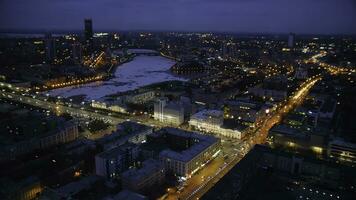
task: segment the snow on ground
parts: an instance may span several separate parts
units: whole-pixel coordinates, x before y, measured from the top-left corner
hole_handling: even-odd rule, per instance
[[[78,95],[86,95],[86,99],[89,100],[98,99],[107,95],[136,89],[140,87],[156,83],[173,80],[180,80],[185,81],[185,79],[180,78],[176,77],[169,73],[170,67],[176,63],[169,59],[159,56],[145,56],[141,55],[134,58],[131,62],[125,63],[120,66],[118,66],[115,72],[115,77],[109,80],[105,81],[100,81],[86,84],[78,86],[73,86],[62,88],[55,89],[47,92],[50,96],[57,96],[68,97]]]

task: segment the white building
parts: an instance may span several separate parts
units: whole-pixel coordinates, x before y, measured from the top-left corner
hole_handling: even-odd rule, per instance
[[[168,98],[164,97],[160,97],[162,98],[158,98],[154,104],[154,119],[159,121],[163,121],[164,112],[164,108],[166,105],[168,101]]]
[[[223,125],[223,121],[224,117],[223,116],[223,112],[219,110],[203,110],[191,116],[189,123],[192,126],[194,126],[198,128],[199,129],[204,130],[208,132],[215,132]]]
[[[154,107],[154,119],[155,119],[161,122],[171,125],[181,125],[184,121],[184,110],[183,106],[177,103],[172,103],[174,102],[167,103],[169,99],[165,98],[160,98],[155,102]]]
[[[127,113],[127,110],[125,106],[121,105],[117,102],[105,103],[107,102],[95,101],[93,100],[91,104],[91,107],[96,108],[107,110],[109,110],[115,112],[123,113]]]
[[[189,125],[193,127],[198,130],[205,132],[217,134],[223,136],[232,138],[241,139],[245,136],[244,132],[238,129],[234,129],[224,128],[223,125],[224,115],[223,117],[223,112],[219,110],[203,110],[191,116],[189,123]]]
[[[181,125],[184,121],[184,109],[181,105],[173,103],[170,103],[164,107],[163,118],[163,122],[170,125]]]

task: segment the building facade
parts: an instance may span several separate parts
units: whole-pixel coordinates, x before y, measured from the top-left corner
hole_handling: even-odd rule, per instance
[[[87,52],[90,52],[93,48],[93,30],[92,19],[85,19],[84,22],[84,36],[86,48]]]
[[[73,141],[79,137],[78,127],[74,122],[70,121],[68,121],[54,130],[42,136],[36,137],[30,140],[26,141],[24,141],[11,145],[5,147],[5,151],[3,153],[4,157],[14,157],[25,154],[29,153],[37,149],[44,149],[57,145]]]
[[[54,38],[53,38],[51,33],[47,33],[45,36],[45,47],[46,59],[47,63],[52,63],[56,57],[56,43]]]
[[[92,101],[91,106],[91,107],[96,108],[107,110],[109,110],[115,112],[123,113],[127,113],[127,111],[126,107],[119,104],[120,103],[113,102],[109,103],[98,101]]]
[[[95,156],[95,165],[96,175],[104,177],[108,179],[117,179],[124,170],[128,169],[129,166],[133,164],[136,160],[139,154],[139,149],[137,145],[131,144],[126,144],[104,152],[100,153]]]
[[[189,140],[191,144],[185,149],[181,151],[176,151],[169,149],[164,150],[159,154],[159,158],[165,167],[166,170],[178,176],[189,178],[200,169],[208,162],[217,156],[220,151],[220,139],[211,136],[198,134],[196,133],[183,131],[179,129],[167,128],[163,130],[168,138],[170,134],[173,137],[177,137],[179,138],[174,140],[177,142],[182,141],[185,145]]]
[[[168,99],[166,98],[160,98],[155,102],[154,107],[154,119],[167,124],[168,125],[181,125],[184,121],[184,107],[181,105],[177,103],[167,103]]]
[[[218,110],[204,110],[199,112],[192,115],[189,121],[189,125],[195,129],[201,131],[209,133],[213,133],[219,135],[231,138],[242,139],[245,135],[243,129],[233,128],[235,129],[226,128],[223,126],[224,120],[223,112]]]
[[[56,145],[63,143],[66,143],[74,140],[78,138],[79,136],[78,127],[76,124],[69,122],[60,127],[56,130],[44,136],[39,139],[39,147],[42,149],[48,148],[48,147]]]
[[[351,165],[355,165],[356,163],[356,144],[350,143],[351,142],[346,142],[340,139],[334,139],[328,143],[327,153],[330,158],[341,161],[342,162],[347,162],[353,164]]]

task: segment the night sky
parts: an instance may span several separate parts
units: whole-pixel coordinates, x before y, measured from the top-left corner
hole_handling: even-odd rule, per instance
[[[0,0],[0,29],[4,30],[13,29],[26,29],[31,30],[35,29],[54,30],[83,30],[83,18],[92,18],[94,30],[164,30],[187,31],[221,31],[253,33],[286,33],[293,32],[297,33],[346,34],[356,34],[356,0]]]

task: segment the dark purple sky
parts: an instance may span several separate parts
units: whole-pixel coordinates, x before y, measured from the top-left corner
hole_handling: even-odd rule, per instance
[[[99,30],[107,29],[114,30],[168,30],[191,31],[222,31],[245,32],[274,32],[317,33],[330,34],[337,33],[356,34],[356,0],[0,0],[0,29],[13,29],[82,30],[84,18],[92,18],[94,29]]]

